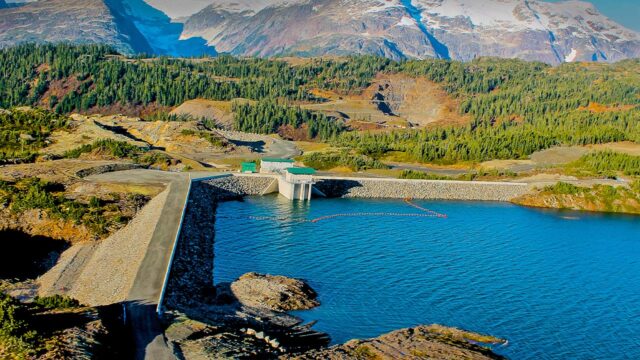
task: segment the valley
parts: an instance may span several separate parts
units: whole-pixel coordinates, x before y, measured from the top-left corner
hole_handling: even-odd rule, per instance
[[[341,354],[390,356],[389,342],[400,341],[408,351],[443,351],[478,358],[500,358],[501,339],[489,337],[496,354],[472,342],[481,335],[433,325],[324,349],[328,337],[288,314],[240,303],[223,288],[211,289],[213,238],[217,207],[236,203],[227,201],[268,193],[275,179],[269,175],[238,174],[243,163],[269,158],[289,158],[293,165],[315,167],[322,192],[339,198],[386,198],[398,201],[405,198],[509,201],[527,207],[553,209],[559,218],[570,211],[640,214],[640,133],[639,60],[626,60],[615,63],[572,63],[553,67],[539,62],[491,58],[462,62],[439,59],[397,61],[374,56],[269,59],[222,56],[197,58],[131,57],[105,45],[25,45],[0,50],[0,164],[0,229],[2,240],[27,246],[14,250],[30,256],[17,262],[38,265],[0,269],[7,307],[29,309],[22,320],[30,324],[44,311],[13,300],[62,295],[80,301],[70,309],[56,309],[46,316],[74,317],[68,328],[51,330],[36,324],[40,338],[26,339],[22,328],[0,336],[0,352],[18,352],[16,345],[29,356],[56,358],[56,351],[73,352],[92,344],[95,355],[110,350],[144,353],[144,344],[152,344],[153,354],[167,354],[170,345],[195,358],[202,352],[217,355],[320,358]],[[123,316],[136,334],[137,344],[126,343],[117,336]],[[168,307],[168,318],[157,320],[157,305]],[[414,331],[425,335],[420,341],[407,335]],[[300,346],[291,352],[279,340]],[[69,340],[70,332],[90,335]],[[311,347],[302,340],[307,336],[316,340]],[[65,343],[59,347],[42,345],[49,342]],[[403,208],[386,213],[404,215]],[[29,251],[36,241],[40,251]]]

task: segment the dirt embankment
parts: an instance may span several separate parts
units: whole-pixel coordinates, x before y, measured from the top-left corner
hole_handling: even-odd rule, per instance
[[[627,197],[621,197],[612,199],[602,195],[596,190],[592,189],[578,194],[559,194],[548,191],[541,191],[535,192],[518,197],[512,200],[513,203],[524,206],[539,208],[562,209],[579,211],[624,213],[631,214],[640,214],[640,200],[636,197],[631,196]]]
[[[187,116],[197,120],[205,119],[213,121],[218,125],[226,129],[232,129],[233,123],[233,115],[231,111],[232,101],[218,101],[202,99],[188,100],[170,112],[171,114],[179,116]]]
[[[328,98],[328,102],[318,104],[302,105],[306,109],[325,112],[330,115],[344,118],[352,128],[364,130],[391,128],[423,127],[435,124],[463,124],[469,122],[470,118],[460,115],[458,111],[459,103],[451,97],[438,85],[424,78],[414,78],[401,74],[379,74],[374,80],[372,84],[360,94],[343,96],[325,91],[316,91],[316,95]]]
[[[55,267],[38,279],[41,295],[47,295],[60,294],[70,296],[85,304],[93,306],[113,304],[125,300],[132,285],[138,270],[146,252],[168,194],[167,189],[149,202],[126,227],[118,231],[103,241],[75,245],[63,253]]]
[[[73,243],[78,243],[94,241],[100,238],[86,226],[70,221],[52,218],[45,212],[41,210],[28,210],[21,213],[13,213],[8,209],[0,210],[0,230],[17,230],[33,236],[45,236],[57,240],[61,240]]]
[[[362,96],[371,100],[383,113],[397,116],[405,119],[413,126],[423,127],[434,123],[443,124],[462,124],[471,120],[462,116],[458,113],[459,103],[451,97],[438,85],[422,77],[415,78],[402,74],[379,74],[371,86],[363,92]]]

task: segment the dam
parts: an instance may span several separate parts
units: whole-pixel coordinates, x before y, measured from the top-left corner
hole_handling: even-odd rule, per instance
[[[313,184],[315,183],[313,177],[316,173],[315,169],[304,167],[298,167],[294,165],[294,161],[289,159],[284,159],[266,158],[261,160],[260,165],[260,173],[274,176],[277,180],[264,191],[262,195],[277,191],[287,199],[292,200],[310,201],[313,193]],[[242,173],[252,173],[256,172],[256,163],[243,163],[243,168]]]

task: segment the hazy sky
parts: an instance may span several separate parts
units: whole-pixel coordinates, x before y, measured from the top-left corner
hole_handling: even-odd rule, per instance
[[[592,3],[603,13],[612,19],[629,28],[640,32],[640,0],[586,0]],[[546,0],[557,2],[558,0]]]

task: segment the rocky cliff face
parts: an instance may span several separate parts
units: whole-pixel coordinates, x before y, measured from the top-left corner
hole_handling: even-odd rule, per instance
[[[148,52],[176,56],[213,54],[217,51],[240,55],[263,56],[291,55],[310,56],[326,55],[371,54],[397,59],[434,57],[467,61],[480,56],[494,56],[542,61],[553,64],[576,61],[617,61],[622,59],[640,57],[640,34],[625,28],[601,14],[590,3],[574,0],[552,3],[539,0],[221,0],[186,0],[179,2],[162,0],[40,0],[22,6],[0,10],[0,47],[26,41],[57,41],[109,43],[126,52]]]
[[[438,56],[432,44],[417,27],[398,25],[406,15],[406,10],[402,7],[385,7],[386,11],[376,11],[381,5],[380,0],[368,0],[347,2],[331,0],[291,2],[280,6],[269,6],[262,9],[239,9],[219,3],[212,5],[191,17],[185,23],[184,36],[200,36],[208,40],[210,45],[215,46],[218,51],[241,55],[270,56],[284,54],[292,54],[308,56],[324,55],[373,54],[397,59],[407,57],[423,58]]]
[[[0,48],[26,42],[58,42],[63,41],[81,44],[90,43],[102,43],[112,45],[120,51],[129,53],[138,52],[151,52],[151,48],[137,29],[125,16],[111,11],[108,2],[100,0],[43,0],[0,10]]]
[[[447,46],[452,59],[469,60],[477,56],[494,56],[543,61],[549,63],[555,63],[578,61],[616,61],[624,58],[640,56],[640,35],[617,24],[598,12],[596,8],[589,3],[578,1],[554,3],[532,0],[487,0],[482,2],[466,0],[417,0],[415,5],[422,15],[422,21],[438,40]]]
[[[460,0],[363,0],[356,1],[326,0],[261,1],[254,3],[235,0],[223,0],[203,9],[186,20],[183,37],[201,36],[219,51],[242,55],[272,56],[285,54],[302,55],[339,55],[355,53],[376,54],[396,59],[433,57],[467,60],[480,56],[495,56],[542,61],[553,64],[575,61],[613,61],[640,56],[640,35],[619,25],[602,15],[590,4],[578,1],[553,3],[531,0],[488,0],[484,1]]]

